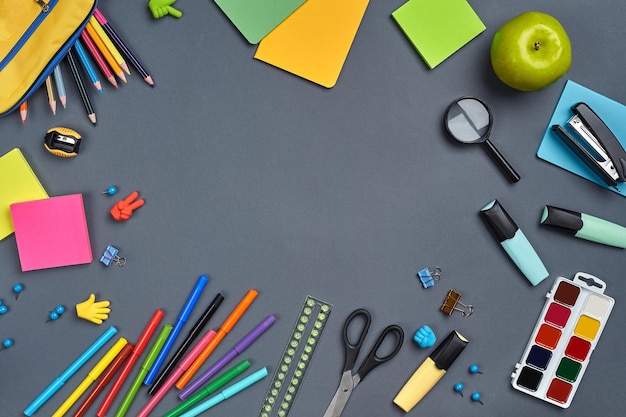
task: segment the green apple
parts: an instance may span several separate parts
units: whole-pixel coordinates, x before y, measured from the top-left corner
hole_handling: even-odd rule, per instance
[[[492,66],[498,78],[512,88],[523,91],[532,91],[539,90],[553,83],[569,70],[572,59],[571,44],[568,36],[563,27],[557,19],[545,13],[534,11],[530,11],[521,14],[508,21],[497,30],[492,41],[490,54]]]

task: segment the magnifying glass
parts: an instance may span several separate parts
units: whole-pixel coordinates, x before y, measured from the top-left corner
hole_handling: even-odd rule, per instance
[[[487,104],[477,98],[469,97],[463,97],[456,100],[449,105],[445,113],[444,122],[447,132],[456,140],[462,143],[470,144],[477,143],[483,143],[486,147],[490,154],[495,160],[511,182],[516,182],[520,180],[520,177],[512,167],[489,140],[493,121],[492,113]]]

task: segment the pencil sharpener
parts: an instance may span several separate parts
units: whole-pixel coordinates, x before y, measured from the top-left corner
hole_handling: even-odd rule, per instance
[[[63,127],[53,127],[47,131],[44,140],[44,146],[46,150],[54,155],[67,158],[77,156],[82,138],[80,134],[71,129]]]

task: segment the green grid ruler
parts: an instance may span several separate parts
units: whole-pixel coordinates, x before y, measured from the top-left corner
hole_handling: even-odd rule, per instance
[[[286,417],[289,412],[325,326],[333,306],[326,302],[311,296],[307,296],[295,323],[287,344],[278,364],[258,417]]]

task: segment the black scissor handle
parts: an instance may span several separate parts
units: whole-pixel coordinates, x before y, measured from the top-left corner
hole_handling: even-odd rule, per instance
[[[353,368],[362,345],[371,324],[371,314],[365,309],[361,308],[352,312],[345,321],[343,329],[343,338],[345,350],[344,366],[342,373]],[[362,317],[364,321],[360,334],[356,342],[352,343],[349,338],[349,328],[356,317]]]
[[[361,380],[374,368],[388,361],[396,356],[402,346],[404,338],[404,331],[399,325],[388,325],[381,333],[372,349],[359,369],[357,373],[360,377]],[[387,355],[382,357],[378,356],[378,351],[388,334],[394,334],[396,337],[395,345],[392,351]]]

